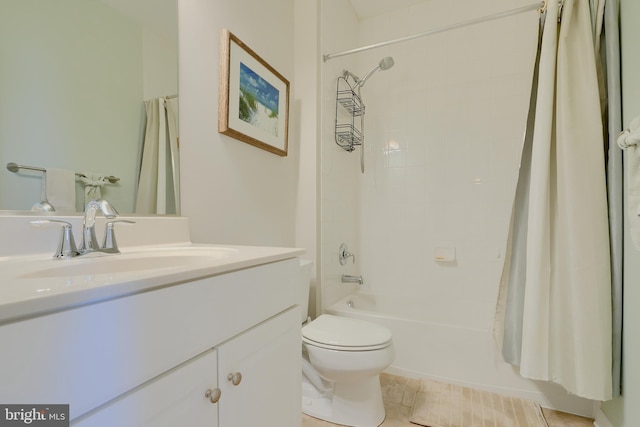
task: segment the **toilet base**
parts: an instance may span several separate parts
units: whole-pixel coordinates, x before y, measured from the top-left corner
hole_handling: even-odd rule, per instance
[[[380,384],[379,375],[371,377],[362,382],[354,383],[334,383],[332,393],[320,393],[303,375],[302,390],[302,412],[310,416],[336,424],[357,427],[377,427],[384,421],[385,415]]]

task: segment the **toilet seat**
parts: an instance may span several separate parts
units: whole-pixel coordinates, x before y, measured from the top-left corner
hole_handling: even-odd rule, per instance
[[[304,343],[318,347],[327,349],[345,351],[366,351],[382,349],[391,345],[392,335],[390,330],[382,326],[362,320],[331,315],[323,314],[302,328],[302,338]]]

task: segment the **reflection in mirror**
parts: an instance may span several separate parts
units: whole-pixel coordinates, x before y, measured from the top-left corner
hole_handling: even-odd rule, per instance
[[[0,174],[0,209],[21,211],[38,210],[48,201],[58,213],[82,212],[86,198],[101,196],[111,201],[121,213],[178,213],[179,197],[177,102],[177,0],[0,0]],[[13,172],[6,167],[11,163],[45,169],[46,173],[23,168]]]

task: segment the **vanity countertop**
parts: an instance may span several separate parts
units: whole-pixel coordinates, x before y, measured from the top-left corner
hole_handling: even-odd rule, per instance
[[[160,245],[123,248],[121,254],[98,257],[80,257],[64,260],[54,260],[49,253],[0,258],[0,323],[41,315],[134,294],[166,286],[173,285],[299,256],[304,253],[304,249],[290,248],[224,245],[185,244],[181,245]]]

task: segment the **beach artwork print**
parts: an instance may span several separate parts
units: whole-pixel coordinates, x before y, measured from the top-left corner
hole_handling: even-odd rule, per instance
[[[287,156],[288,150],[289,101],[290,91],[289,81],[274,68],[228,30],[224,28],[221,33],[218,114],[218,132],[280,156]]]
[[[278,136],[279,122],[278,124],[279,93],[278,89],[273,86],[241,61],[240,63],[239,102],[239,119],[240,119],[276,137]]]

